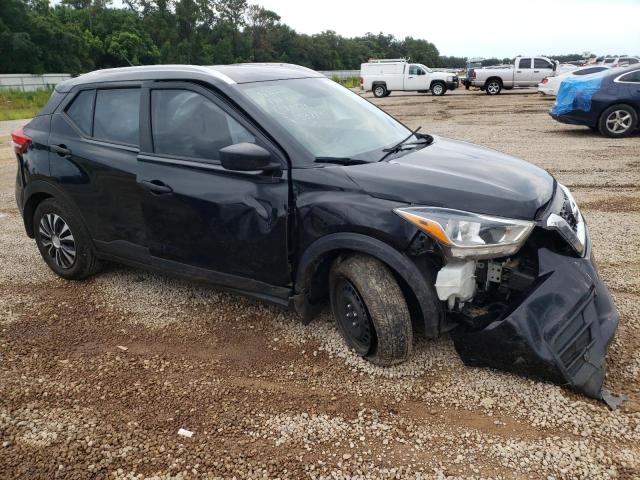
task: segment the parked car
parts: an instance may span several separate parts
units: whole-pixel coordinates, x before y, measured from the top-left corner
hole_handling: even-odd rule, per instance
[[[569,77],[562,82],[554,105],[549,114],[556,120],[564,123],[587,126],[603,135],[610,137],[624,137],[632,134],[638,127],[638,116],[640,112],[640,65],[636,64],[625,68],[616,68],[582,76]]]
[[[417,91],[423,93],[431,91],[432,95],[437,96],[444,95],[447,90],[452,90],[458,87],[458,76],[452,73],[435,71],[424,65],[409,63],[403,59],[389,59],[387,60],[375,60],[361,64],[360,77],[361,88],[367,91],[373,91],[374,97],[386,97],[393,91]]]
[[[409,358],[415,334],[433,338],[455,328],[454,343],[465,362],[539,375],[601,398],[606,351],[619,319],[611,297],[596,271],[586,223],[569,190],[540,168],[494,150],[413,131],[364,99],[313,70],[291,65],[250,64],[212,67],[184,66],[144,66],[97,71],[60,83],[42,111],[24,127],[11,133],[18,165],[15,194],[26,228],[50,269],[64,279],[80,280],[96,273],[105,260],[186,276],[295,310],[307,324],[329,299],[336,323],[350,349],[378,365],[391,365]]]
[[[633,65],[640,63],[640,59],[637,57],[633,57],[627,56],[629,57],[606,57],[598,60],[598,64],[606,65],[612,67],[617,67]]]
[[[490,68],[472,69],[469,75],[470,84],[483,90],[490,95],[497,95],[504,89],[508,90],[517,87],[531,87],[536,86],[544,78],[554,75],[557,67],[556,63],[546,57],[518,57],[514,60],[514,64],[507,67],[499,68]]]
[[[587,75],[600,72],[609,69],[610,67],[603,65],[596,65],[581,68],[550,77],[545,77],[538,85],[538,91],[543,94],[547,95],[556,96],[559,88],[562,81],[571,76],[578,76]]]

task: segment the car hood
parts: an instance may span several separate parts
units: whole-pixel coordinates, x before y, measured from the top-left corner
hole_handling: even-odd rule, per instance
[[[389,161],[346,167],[349,177],[371,196],[407,203],[450,208],[491,215],[521,219],[534,219],[537,211],[551,199],[554,187],[554,179],[549,173],[527,162],[493,150],[465,142],[436,137],[431,145]]]

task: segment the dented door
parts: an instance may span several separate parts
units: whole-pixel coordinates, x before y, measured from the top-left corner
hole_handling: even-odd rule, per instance
[[[232,143],[254,142],[270,150],[277,160],[279,154],[251,126],[248,122],[206,89],[182,84],[163,84],[162,88],[146,90],[144,102],[150,102],[149,117],[141,120],[148,128],[147,143],[138,158],[138,184],[142,191],[142,206],[150,255],[156,258],[259,281],[278,286],[290,284],[287,249],[288,172],[284,161],[282,170],[273,172],[235,172],[224,169],[218,160],[218,150]]]

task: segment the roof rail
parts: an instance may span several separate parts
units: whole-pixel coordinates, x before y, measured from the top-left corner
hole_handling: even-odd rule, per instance
[[[370,63],[390,63],[405,62],[409,62],[411,58],[407,58],[387,59],[371,59],[371,58],[367,61]]]

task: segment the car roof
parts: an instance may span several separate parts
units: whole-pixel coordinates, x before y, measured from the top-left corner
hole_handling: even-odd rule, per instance
[[[288,79],[324,77],[324,75],[308,68],[297,65],[281,63],[246,63],[242,64],[205,66],[191,65],[158,65],[127,67],[98,70],[87,73],[60,83],[55,87],[58,92],[67,92],[77,85],[127,81],[158,80],[191,80],[215,83],[235,84]]]

